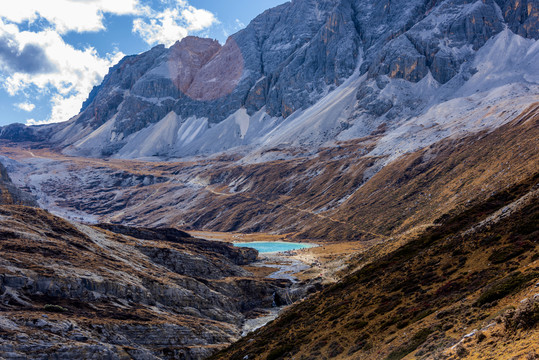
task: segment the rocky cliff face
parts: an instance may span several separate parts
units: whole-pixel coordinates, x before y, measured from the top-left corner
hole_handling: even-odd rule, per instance
[[[478,70],[474,60],[489,41],[504,31],[518,34],[518,38],[537,39],[539,12],[537,1],[470,0],[448,1],[296,0],[265,12],[222,45],[212,40],[188,37],[168,49],[158,46],[143,54],[126,57],[111,69],[101,85],[93,90],[78,116],[64,124],[28,129],[4,128],[2,137],[34,139],[49,137],[69,154],[118,157],[177,156],[223,151],[240,145],[274,146],[291,142],[273,134],[292,131],[284,125],[295,123],[291,136],[299,137],[306,132],[303,124],[306,110],[334,92],[332,102],[341,104],[340,108],[330,109],[335,122],[324,121],[324,125],[311,124],[308,139],[301,139],[297,145],[319,146],[329,140],[364,137],[382,124],[396,125],[410,117],[422,114],[435,104],[515,82],[537,84],[536,78],[517,79],[501,76],[498,83],[463,89]],[[343,86],[356,88],[356,99],[349,98],[341,92]],[[529,62],[523,74],[533,73],[535,66]],[[344,84],[351,77],[356,79],[351,85]]]
[[[0,333],[2,337],[0,353],[4,359],[17,359],[23,357],[68,359],[97,357],[101,358],[170,359],[174,358],[195,359],[206,357],[217,349],[237,339],[241,333],[241,326],[247,312],[260,308],[271,307],[275,295],[287,290],[289,281],[257,278],[237,265],[251,262],[257,255],[256,250],[235,248],[227,244],[195,239],[184,233],[173,229],[139,229],[107,225],[92,227],[67,222],[42,210],[19,206],[0,206],[0,310]]]
[[[26,192],[22,191],[13,184],[11,179],[4,165],[0,161],[0,205],[15,205],[38,206],[35,200],[31,194]]]

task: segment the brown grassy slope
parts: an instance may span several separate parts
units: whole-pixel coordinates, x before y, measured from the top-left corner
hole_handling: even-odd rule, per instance
[[[338,208],[332,217],[377,233],[388,235],[397,234],[424,223],[430,223],[441,214],[461,207],[471,202],[484,200],[493,193],[518,183],[539,169],[539,104],[536,103],[526,109],[514,120],[490,133],[485,132],[468,136],[461,139],[441,141],[417,152],[406,155],[384,168],[355,192],[351,198]],[[339,229],[328,229],[329,224],[319,223],[311,226],[302,233],[306,237],[322,237],[327,232],[337,239]]]
[[[363,174],[373,163],[373,158],[361,158],[373,145],[372,139],[368,138],[350,142],[334,148],[323,149],[314,157],[301,157],[284,161],[274,161],[258,164],[239,165],[235,163],[209,169],[199,175],[210,184],[196,197],[203,199],[204,211],[191,206],[187,212],[178,214],[177,221],[185,221],[192,228],[228,231],[293,233],[300,231],[306,224],[315,222],[327,224],[327,228],[342,227],[351,237],[362,238],[378,238],[378,235],[365,233],[362,228],[342,222],[325,213],[325,209],[336,206],[339,200],[354,192],[363,182]]]
[[[464,206],[470,201],[481,201],[494,192],[517,183],[533,173],[539,165],[539,152],[536,147],[539,136],[539,104],[533,104],[510,123],[490,133],[483,132],[460,139],[447,139],[422,150],[400,157],[365,183],[364,176],[381,158],[364,157],[377,139],[373,137],[342,144],[338,147],[324,149],[315,157],[301,157],[290,160],[244,165],[232,162],[197,170],[197,176],[207,184],[204,188],[182,193],[182,186],[176,183],[174,190],[160,189],[161,201],[147,202],[147,214],[151,217],[150,209],[160,216],[170,216],[170,223],[185,222],[189,228],[225,231],[299,233],[300,238],[330,240],[374,239],[381,240],[425,223],[431,223],[439,214]],[[170,204],[162,202],[170,194]],[[129,216],[128,220],[135,220],[136,216]],[[184,168],[177,172],[183,174]]]
[[[513,322],[528,321],[524,326],[512,326],[505,315],[507,326],[497,325],[498,331],[485,330],[483,336],[473,335],[452,350],[447,349],[473,330],[483,328],[511,306],[518,306],[521,299],[538,292],[534,287],[539,278],[538,244],[539,236],[539,172],[519,184],[497,193],[457,214],[439,217],[438,223],[396,250],[381,258],[365,265],[333,286],[292,307],[272,323],[213,357],[213,359],[294,359],[367,359],[442,358],[455,355],[456,349],[462,354],[476,354],[475,349],[480,346],[486,350],[483,354],[497,354],[490,358],[502,359],[537,351],[537,327],[539,319],[539,304],[525,315]],[[504,321],[503,315],[497,320]]]

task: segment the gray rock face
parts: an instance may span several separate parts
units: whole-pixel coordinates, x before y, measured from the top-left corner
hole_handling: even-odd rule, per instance
[[[24,141],[44,141],[46,138],[42,137],[40,132],[38,132],[36,127],[29,127],[22,124],[15,123],[0,128],[0,138],[5,139],[11,141],[15,141],[19,142]]]
[[[235,264],[248,262],[257,255],[255,250],[234,248],[228,244],[196,239],[181,231],[173,229],[146,229],[107,225],[98,228],[74,224],[53,216],[42,210],[24,207],[0,206],[0,319],[0,357],[8,359],[28,358],[37,359],[124,359],[202,359],[238,339],[247,313],[272,306],[275,293],[285,294],[291,285],[289,281],[258,278]]]
[[[416,23],[408,30],[387,43],[377,55],[377,59],[368,71],[371,76],[382,75],[388,75],[394,78],[400,78],[414,82],[421,80],[430,71],[435,79],[440,83],[445,83],[452,79],[458,72],[461,64],[472,57],[475,51],[482,47],[489,38],[503,30],[503,21],[498,14],[496,5],[493,1],[479,2],[457,1],[446,1],[431,9],[426,9],[421,20]]]
[[[344,79],[351,75],[357,65],[360,41],[354,21],[354,13],[349,1],[298,1],[267,12],[255,19],[249,27],[235,36],[241,38],[246,36],[258,38],[261,46],[253,51],[260,54],[258,65],[259,84],[251,92],[249,100],[260,91],[266,101],[262,102],[255,96],[256,102],[246,104],[247,109],[253,111],[259,110],[261,104],[266,104],[269,115],[287,117],[295,111],[313,104],[320,97],[312,94],[321,94],[328,88],[333,88],[341,84]],[[279,19],[272,24],[272,13],[279,10]]]
[[[21,205],[32,206],[37,207],[38,206],[36,201],[31,194],[21,190],[13,184],[11,179],[4,165],[0,161],[0,205]]]
[[[195,239],[185,232],[177,229],[169,228],[142,228],[132,227],[114,224],[98,224],[99,227],[116,233],[131,236],[139,239],[157,241],[166,241],[189,246],[201,252],[207,251],[220,254],[230,260],[236,265],[246,265],[256,261],[259,252],[252,248],[234,247],[230,246],[231,244],[225,242]]]
[[[513,32],[524,37],[528,38],[539,39],[539,3],[535,0],[526,0],[522,1],[518,0],[496,0],[496,2],[500,7],[505,21]]]
[[[113,67],[100,86],[94,88],[78,116],[63,124],[33,129],[9,128],[0,131],[0,138],[39,140],[50,137],[53,143],[71,147],[67,153],[80,155],[109,156],[116,154],[129,142],[130,136],[159,122],[173,111],[183,125],[190,117],[206,121],[172,129],[185,147],[196,136],[243,108],[251,116],[262,109],[273,118],[285,119],[294,113],[308,108],[349,78],[359,66],[360,74],[367,74],[366,82],[359,87],[371,86],[367,81],[384,77],[416,83],[430,76],[439,84],[464,81],[472,75],[465,66],[486,42],[506,27],[524,37],[538,39],[539,10],[537,1],[495,0],[476,1],[468,0],[321,0],[296,0],[263,12],[244,29],[233,35],[222,46],[214,40],[187,37],[169,48],[158,46],[140,55],[126,57]],[[369,102],[359,94],[365,90],[358,89],[357,110],[348,121],[353,123],[363,111],[378,117],[393,109],[396,117],[400,111],[390,99],[380,98],[375,88]],[[227,131],[220,150],[241,144],[245,134]],[[172,143],[149,154],[175,155]],[[206,151],[205,141],[194,142],[189,154]],[[272,127],[261,122],[258,136],[264,136]],[[97,135],[91,133],[102,126]]]

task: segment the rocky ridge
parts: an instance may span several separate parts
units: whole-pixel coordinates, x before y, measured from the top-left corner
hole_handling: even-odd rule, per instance
[[[17,359],[24,357],[43,359],[53,356],[60,359],[85,358],[101,358],[170,359],[174,358],[201,359],[239,338],[243,322],[249,312],[271,307],[276,295],[285,298],[290,282],[257,278],[236,264],[249,264],[258,256],[254,249],[233,248],[229,244],[195,239],[176,229],[139,229],[108,225],[94,227],[68,222],[37,208],[1,205],[0,210],[0,250],[2,254],[0,261],[0,335],[0,353],[3,359]]]
[[[37,203],[30,193],[25,192],[20,190],[17,186],[14,185],[4,165],[0,161],[0,205],[18,205],[37,206]]]
[[[533,0],[443,1],[422,0],[406,1],[336,0],[297,0],[266,11],[222,45],[213,40],[188,37],[169,48],[158,46],[143,54],[126,57],[111,69],[101,85],[94,89],[79,114],[68,122],[58,125],[26,128],[11,126],[0,130],[1,137],[13,140],[47,139],[70,155],[130,158],[158,156],[171,157],[213,153],[245,145],[268,148],[280,145],[318,147],[336,139],[347,140],[368,135],[382,126],[391,131],[414,117],[426,114],[429,109],[457,98],[470,96],[477,92],[488,93],[514,83],[535,87],[522,90],[521,95],[536,92],[537,80],[532,74],[538,70],[531,60],[536,52],[533,44],[538,37],[539,8]],[[504,46],[510,50],[503,55],[523,64],[511,67],[511,74],[505,69],[495,69],[499,74],[495,81],[479,68],[499,54],[481,57],[494,39],[509,36]],[[328,110],[336,120],[316,119],[306,111],[332,94],[332,108]],[[529,51],[523,58],[514,52],[527,41]]]

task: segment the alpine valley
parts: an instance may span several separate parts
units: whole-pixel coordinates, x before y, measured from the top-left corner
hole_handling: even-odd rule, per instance
[[[168,48],[158,45],[147,52],[123,58],[90,93],[79,114],[63,123],[35,126],[12,124],[0,129],[0,359],[488,359],[539,359],[539,0],[295,0],[266,11],[222,44],[214,40],[188,36]],[[253,249],[232,246],[231,241],[300,241],[320,245],[279,255],[263,255]]]

